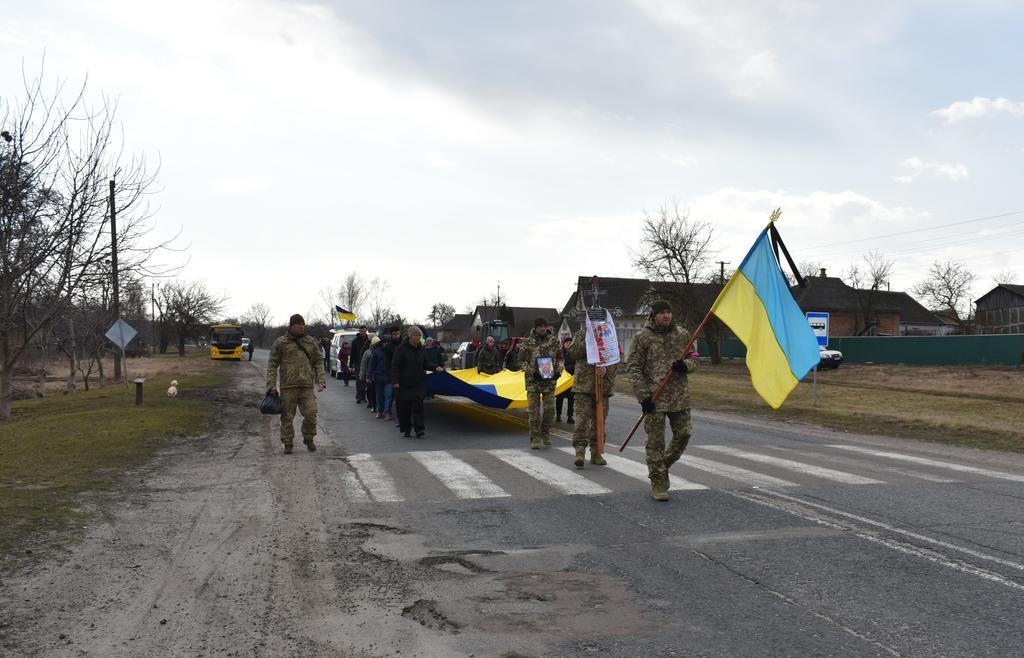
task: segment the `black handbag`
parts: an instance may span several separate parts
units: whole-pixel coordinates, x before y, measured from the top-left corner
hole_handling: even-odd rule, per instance
[[[282,401],[279,395],[268,391],[260,405],[260,410],[261,414],[269,415],[282,414]]]

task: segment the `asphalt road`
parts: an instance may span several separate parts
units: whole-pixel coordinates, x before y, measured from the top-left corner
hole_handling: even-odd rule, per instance
[[[523,415],[442,399],[427,402],[427,437],[410,440],[354,402],[354,389],[333,381],[320,399],[322,441],[349,467],[338,475],[352,509],[402,534],[380,539],[384,556],[434,558],[447,577],[406,616],[435,629],[452,652],[519,655],[1018,655],[1024,645],[1024,511],[1024,460],[1015,455],[983,452],[880,437],[869,437],[697,412],[693,440],[681,463],[672,469],[672,499],[668,504],[652,501],[643,471],[643,430],[622,454],[615,449],[636,416],[639,406],[624,396],[614,397],[608,424],[610,467],[573,468],[568,439],[572,426],[559,424],[554,447],[529,451]]]

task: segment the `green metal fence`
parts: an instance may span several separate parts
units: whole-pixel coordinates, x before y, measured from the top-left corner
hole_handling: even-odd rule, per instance
[[[845,363],[872,363],[926,365],[1024,365],[1024,334],[1003,334],[997,335],[947,336],[852,337],[834,337],[829,340],[829,348],[842,351]],[[737,339],[726,339],[723,345],[722,356],[728,358],[744,358],[746,353],[745,346]],[[699,350],[703,356],[708,354],[706,342],[699,340]]]

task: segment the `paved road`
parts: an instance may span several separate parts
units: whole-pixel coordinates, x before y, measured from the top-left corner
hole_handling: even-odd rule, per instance
[[[375,550],[387,558],[434,560],[446,579],[405,615],[446,636],[450,650],[490,655],[739,655],[792,654],[865,655],[1011,655],[1024,647],[1024,543],[1021,538],[1024,461],[1020,457],[876,437],[866,437],[697,412],[691,446],[672,474],[672,501],[666,504],[649,499],[641,439],[621,453],[612,448],[609,467],[572,468],[568,425],[559,425],[555,446],[538,452],[527,449],[524,416],[442,399],[427,402],[427,437],[402,438],[393,424],[377,419],[354,400],[354,388],[333,382],[320,399],[323,452],[299,458],[336,458],[346,466],[338,471],[348,505],[399,534],[381,537]],[[608,434],[617,445],[639,408],[624,396],[613,397]]]

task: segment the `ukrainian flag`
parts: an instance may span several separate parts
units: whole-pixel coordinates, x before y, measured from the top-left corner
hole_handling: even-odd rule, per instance
[[[350,311],[345,309],[337,304],[335,308],[336,313],[340,321],[349,321],[354,322],[356,319],[356,315]]]
[[[773,408],[779,408],[797,384],[820,360],[817,340],[804,314],[795,301],[781,271],[766,229],[754,244],[713,305],[711,312],[728,325],[747,348],[746,362],[755,390]]]

